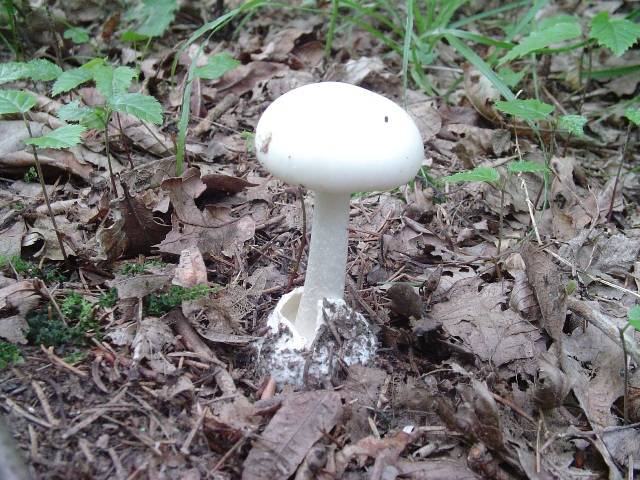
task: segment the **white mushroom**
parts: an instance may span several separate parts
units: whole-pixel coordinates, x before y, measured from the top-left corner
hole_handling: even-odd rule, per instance
[[[415,176],[423,160],[423,143],[417,127],[409,115],[399,106],[387,98],[357,86],[334,81],[307,85],[293,90],[276,99],[264,112],[257,125],[255,139],[257,156],[262,165],[275,176],[290,184],[301,185],[314,191],[315,195],[310,247],[305,282],[297,313],[285,315],[300,343],[308,347],[313,341],[318,327],[323,298],[342,299],[345,283],[348,239],[349,202],[351,193],[391,189],[403,184]]]

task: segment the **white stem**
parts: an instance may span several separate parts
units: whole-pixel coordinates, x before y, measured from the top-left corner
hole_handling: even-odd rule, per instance
[[[310,248],[303,294],[296,318],[295,325],[299,333],[306,338],[307,346],[312,343],[315,337],[317,319],[322,298],[333,298],[342,299],[345,285],[348,239],[348,228],[350,195],[346,193],[339,193],[315,192],[315,198]]]

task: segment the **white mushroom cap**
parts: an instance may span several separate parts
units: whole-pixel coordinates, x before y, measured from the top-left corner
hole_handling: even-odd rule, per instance
[[[399,106],[387,98],[357,86],[336,82],[322,82],[299,87],[279,97],[264,112],[256,128],[255,141],[258,161],[275,176],[291,184],[304,186],[313,190],[340,193],[391,189],[403,184],[413,178],[420,167],[424,156],[423,143],[418,129],[409,115]]]

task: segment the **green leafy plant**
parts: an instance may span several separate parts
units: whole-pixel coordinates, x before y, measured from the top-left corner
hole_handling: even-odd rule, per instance
[[[598,44],[609,48],[616,56],[620,56],[626,52],[631,46],[637,42],[640,37],[640,25],[625,18],[611,18],[608,12],[604,11],[597,14],[591,21],[590,38],[596,40]]]
[[[164,293],[153,294],[149,296],[147,310],[147,314],[155,316],[161,316],[178,306],[184,301],[189,300],[194,300],[218,291],[221,287],[217,286],[210,287],[207,285],[198,285],[188,288],[173,285]]]
[[[2,370],[13,364],[21,363],[23,360],[20,350],[17,346],[11,343],[3,341],[0,341],[0,370]]]
[[[58,95],[68,92],[90,81],[94,81],[97,89],[105,99],[103,105],[91,106],[81,106],[78,101],[71,102],[58,110],[58,117],[62,120],[69,122],[78,122],[78,125],[69,125],[53,139],[47,139],[54,144],[62,145],[66,141],[71,144],[83,128],[103,130],[105,135],[105,150],[110,175],[112,190],[115,195],[117,191],[109,147],[109,131],[108,126],[112,116],[115,112],[131,115],[143,121],[147,121],[156,124],[161,124],[163,120],[163,114],[161,105],[154,97],[140,93],[128,93],[134,79],[138,77],[138,72],[128,67],[123,66],[115,67],[107,64],[104,59],[97,58],[90,61],[80,67],[62,72],[58,77],[52,87],[52,95]]]

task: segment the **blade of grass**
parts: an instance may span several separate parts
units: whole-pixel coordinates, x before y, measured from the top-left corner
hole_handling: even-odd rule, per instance
[[[352,9],[360,14],[364,16],[368,16],[380,23],[381,25],[390,30],[394,33],[399,36],[403,35],[403,30],[396,24],[391,21],[385,16],[379,13],[376,9],[372,8],[365,7],[356,2],[352,0],[341,0],[342,7],[348,7]]]
[[[485,76],[506,100],[515,100],[516,98],[509,88],[492,69],[489,65],[464,43],[454,35],[446,34],[444,36],[452,47],[453,47],[470,63],[477,68],[480,73]]]
[[[340,4],[340,0],[332,0],[332,8],[330,16],[330,20],[325,43],[325,48],[324,52],[326,59],[330,56],[332,48],[333,39],[335,34],[336,23],[338,15]]]
[[[482,12],[472,16],[462,18],[454,22],[449,25],[450,28],[458,28],[480,20],[524,6],[530,4],[532,0],[519,0],[521,1],[506,4],[502,6]]]
[[[408,72],[409,58],[413,37],[414,19],[413,12],[414,14],[414,0],[406,0],[406,6],[407,14],[405,26],[404,38],[402,56],[402,76],[403,98],[403,105],[406,109],[407,103]]]

